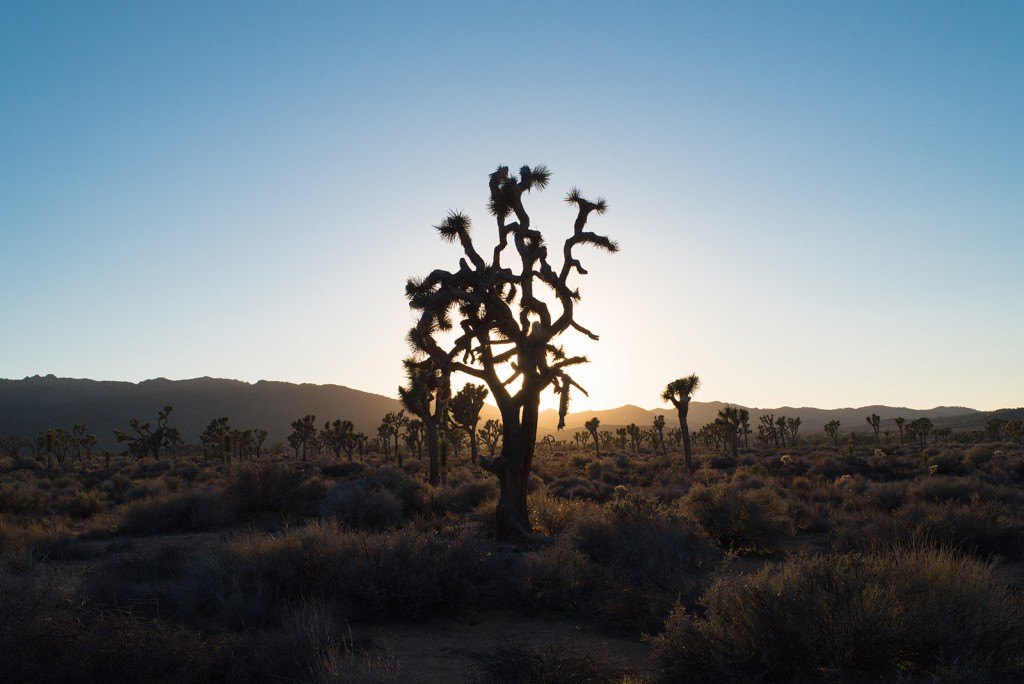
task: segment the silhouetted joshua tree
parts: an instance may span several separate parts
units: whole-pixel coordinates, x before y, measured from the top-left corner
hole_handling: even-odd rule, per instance
[[[824,430],[833,440],[836,446],[839,447],[839,439],[840,421],[833,419],[824,425]]]
[[[489,457],[493,458],[502,434],[502,426],[499,420],[490,419],[485,422],[483,427],[478,431],[479,439],[485,443],[488,447]]]
[[[900,444],[903,445],[904,443],[904,426],[906,419],[902,417],[898,417],[894,419],[894,421],[899,429],[900,437]]]
[[[739,412],[737,408],[728,404],[719,411],[716,421],[719,425],[723,436],[734,458],[738,458],[738,438],[741,425]]]
[[[437,487],[441,480],[439,444],[438,430],[447,422],[447,404],[450,397],[450,374],[428,358],[425,362],[408,359],[403,361],[409,384],[398,388],[398,394],[404,406],[422,421],[427,444],[429,468],[429,483]]]
[[[484,402],[489,393],[485,385],[475,385],[468,382],[461,390],[452,397],[450,404],[450,417],[453,423],[468,433],[470,443],[471,459],[475,464],[478,460],[478,444],[476,432]]]
[[[873,413],[865,419],[871,427],[875,437],[876,444],[880,444],[880,415]]]
[[[138,458],[152,454],[158,461],[163,450],[173,448],[183,442],[178,428],[167,427],[169,414],[173,410],[171,406],[166,406],[158,414],[157,424],[154,430],[149,422],[142,423],[136,418],[130,419],[130,426],[136,433],[135,437],[122,431],[114,430],[115,437],[119,443],[126,442],[128,446],[128,453]]]
[[[653,431],[657,436],[657,441],[658,447],[662,455],[666,455],[666,451],[664,437],[664,431],[666,423],[664,416],[659,414],[653,420]]]
[[[663,401],[670,401],[675,407],[677,411],[680,429],[683,433],[683,447],[686,466],[691,477],[694,472],[692,457],[692,446],[690,433],[687,422],[689,404],[693,393],[700,387],[700,378],[695,374],[690,375],[673,381],[668,384],[662,395]]]
[[[301,453],[302,462],[307,460],[307,452],[317,432],[314,415],[307,415],[302,418],[292,422],[291,425],[293,431],[288,438],[289,443],[296,452],[296,457]]]
[[[399,450],[399,440],[408,424],[409,419],[404,410],[394,412],[388,412],[384,417],[382,424],[385,428],[389,436],[393,439],[394,447],[394,456],[400,468],[402,465],[402,459]]]
[[[594,417],[585,422],[585,428],[589,433],[595,445],[595,454],[600,457],[600,444],[598,430],[601,421],[596,417]]]
[[[459,241],[464,254],[456,271],[435,270],[424,278],[409,279],[405,289],[411,308],[421,312],[418,323],[407,336],[418,362],[435,364],[446,372],[461,372],[486,383],[499,409],[503,427],[501,454],[495,459],[480,459],[481,465],[498,476],[500,488],[495,520],[498,538],[524,538],[532,536],[527,503],[527,485],[535,452],[540,393],[551,386],[559,396],[559,428],[564,426],[572,386],[582,390],[566,370],[587,360],[582,356],[568,356],[555,340],[571,328],[595,340],[597,336],[574,319],[579,292],[568,284],[572,273],[587,274],[573,250],[584,244],[612,252],[618,251],[615,242],[585,229],[591,213],[603,214],[608,206],[603,199],[589,201],[574,187],[564,199],[577,210],[573,232],[561,246],[562,265],[553,267],[541,233],[534,229],[523,203],[524,193],[547,186],[551,175],[545,166],[522,167],[517,178],[503,165],[489,176],[489,209],[496,221],[498,242],[489,260],[479,254],[470,236],[470,220],[465,213],[452,211],[436,228],[445,242]],[[501,260],[510,254],[514,264],[506,266]]]

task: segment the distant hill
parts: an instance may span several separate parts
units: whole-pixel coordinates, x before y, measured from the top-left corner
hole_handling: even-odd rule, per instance
[[[158,413],[166,404],[173,407],[170,424],[178,428],[187,442],[197,443],[200,433],[212,419],[227,415],[234,427],[242,429],[260,427],[268,430],[267,445],[286,441],[291,422],[307,414],[316,415],[318,424],[339,418],[353,421],[357,430],[373,436],[384,414],[401,408],[399,400],[342,386],[261,381],[254,384],[233,380],[205,378],[175,381],[160,378],[136,383],[59,378],[52,375],[0,381],[0,435],[13,434],[32,436],[51,427],[69,428],[76,423],[85,423],[100,440],[99,448],[116,448],[113,429],[126,430],[131,417],[154,422]],[[820,432],[828,421],[838,418],[844,430],[868,431],[866,419],[873,412],[882,417],[882,429],[896,430],[893,419],[900,415],[910,421],[922,416],[958,430],[979,429],[993,416],[1007,419],[1024,416],[1024,409],[1007,409],[985,413],[962,407],[938,407],[930,410],[869,406],[827,410],[806,407],[769,409],[749,408],[754,430],[761,415],[801,417],[803,434]],[[668,427],[677,425],[674,407],[647,409],[628,404],[611,410],[571,412],[566,419],[566,430],[558,437],[566,439],[592,417],[598,417],[604,430],[635,423],[647,428],[658,414],[665,416]],[[714,420],[724,402],[693,402],[689,411],[688,424],[692,431]],[[556,434],[557,411],[547,410],[541,413],[538,432]],[[486,405],[481,419],[498,418],[498,410]]]

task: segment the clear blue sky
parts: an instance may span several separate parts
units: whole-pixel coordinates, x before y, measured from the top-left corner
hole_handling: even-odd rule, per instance
[[[55,2],[14,0],[0,4],[0,378],[43,374],[116,380],[210,376],[339,384],[393,396],[402,379],[405,332],[413,320],[402,293],[405,277],[457,266],[458,249],[440,242],[431,227],[454,207],[471,213],[479,245],[492,246],[493,225],[485,211],[487,174],[497,165],[548,164],[554,174],[548,190],[530,197],[527,207],[551,243],[569,234],[573,215],[560,199],[572,185],[609,200],[610,212],[590,225],[621,242],[619,255],[585,254],[580,321],[603,337],[600,343],[565,342],[593,362],[576,376],[592,393],[574,403],[576,410],[636,404],[652,409],[667,381],[696,371],[704,381],[695,398],[757,406],[962,405],[982,409],[1024,405],[1024,7],[1021,2],[559,2]]]

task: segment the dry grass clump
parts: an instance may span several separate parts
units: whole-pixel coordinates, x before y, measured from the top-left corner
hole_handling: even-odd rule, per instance
[[[278,534],[253,534],[237,538],[194,568],[190,578],[175,591],[181,598],[180,610],[187,614],[207,613],[216,622],[234,629],[252,629],[281,624],[283,604],[314,597],[334,603],[353,621],[417,618],[431,615],[456,613],[469,605],[489,602],[492,574],[487,551],[475,537],[457,531],[446,535],[402,529],[382,535],[345,529],[336,523],[314,521],[303,527]]]
[[[601,620],[610,626],[645,631],[656,631],[677,599],[692,600],[698,595],[704,582],[722,556],[721,552],[703,539],[690,523],[654,501],[634,494],[610,503],[579,520],[570,534],[573,545],[592,565],[589,580],[595,588],[594,611]]]
[[[233,514],[223,496],[219,493],[205,490],[190,490],[185,492],[138,500],[128,504],[124,511],[120,526],[120,532],[135,534],[170,534],[188,532],[200,532],[220,529],[230,524],[233,519]]]
[[[678,504],[683,515],[694,521],[709,539],[721,548],[728,551],[774,551],[780,540],[793,535],[795,531],[788,504],[775,488],[765,486],[761,481],[745,482],[734,478],[733,482],[718,482],[710,486],[695,484]]]
[[[654,657],[661,669],[662,681],[840,681],[891,680],[906,677],[941,677],[949,671],[970,672],[970,681],[1004,681],[1019,675],[1024,656],[1024,607],[1020,596],[998,582],[990,566],[945,549],[899,549],[883,555],[803,556],[778,567],[769,567],[753,576],[722,576],[701,599],[703,614],[699,617],[678,606],[666,623],[664,632],[654,640]]]
[[[301,470],[288,464],[271,462],[256,464],[248,464],[237,469],[225,488],[225,495],[236,516],[243,517],[269,513],[281,515],[294,514],[308,516],[316,514],[319,503],[328,486],[326,482],[316,477],[309,477]]]
[[[320,513],[322,517],[339,520],[347,526],[356,529],[375,531],[381,531],[397,527],[403,520],[403,503],[394,493],[385,489],[372,488],[363,480],[339,482],[329,489],[320,505]]]

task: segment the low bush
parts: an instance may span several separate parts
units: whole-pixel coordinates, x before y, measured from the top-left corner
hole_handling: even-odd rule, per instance
[[[790,560],[784,566],[767,568],[754,575],[720,577],[701,600],[703,615],[695,615],[678,606],[654,642],[653,658],[661,668],[661,681],[757,682],[802,680],[823,681],[881,681],[909,676],[941,678],[952,671],[971,681],[1006,681],[1018,676],[1024,649],[1024,608],[1021,597],[997,581],[990,566],[946,550],[900,550],[885,555],[807,556]]]
[[[89,518],[105,510],[107,505],[108,497],[104,492],[95,490],[81,490],[62,500],[62,507],[68,516],[76,518]]]
[[[403,519],[403,504],[395,494],[385,489],[371,489],[363,480],[339,482],[332,487],[324,497],[320,507],[320,516],[339,520],[350,528],[376,531],[381,531],[399,526]]]
[[[164,534],[190,532],[200,532],[221,529],[232,522],[233,516],[223,497],[218,493],[201,490],[191,490],[182,493],[168,494],[164,496],[139,500],[128,504],[121,521],[120,531],[133,534]]]
[[[681,513],[695,522],[708,538],[724,550],[772,551],[780,540],[794,533],[794,525],[789,515],[788,504],[774,488],[734,482],[719,482],[709,486],[696,483],[679,503]]]
[[[611,627],[656,631],[677,599],[694,600],[722,554],[699,535],[690,523],[658,503],[634,494],[608,504],[581,517],[570,534],[573,545],[594,565],[589,580],[594,584],[595,605],[592,610]]]
[[[282,514],[315,515],[320,501],[328,486],[326,482],[317,478],[308,478],[301,470],[282,463],[251,464],[238,468],[226,487],[225,496],[236,515],[241,517],[267,513]]]

